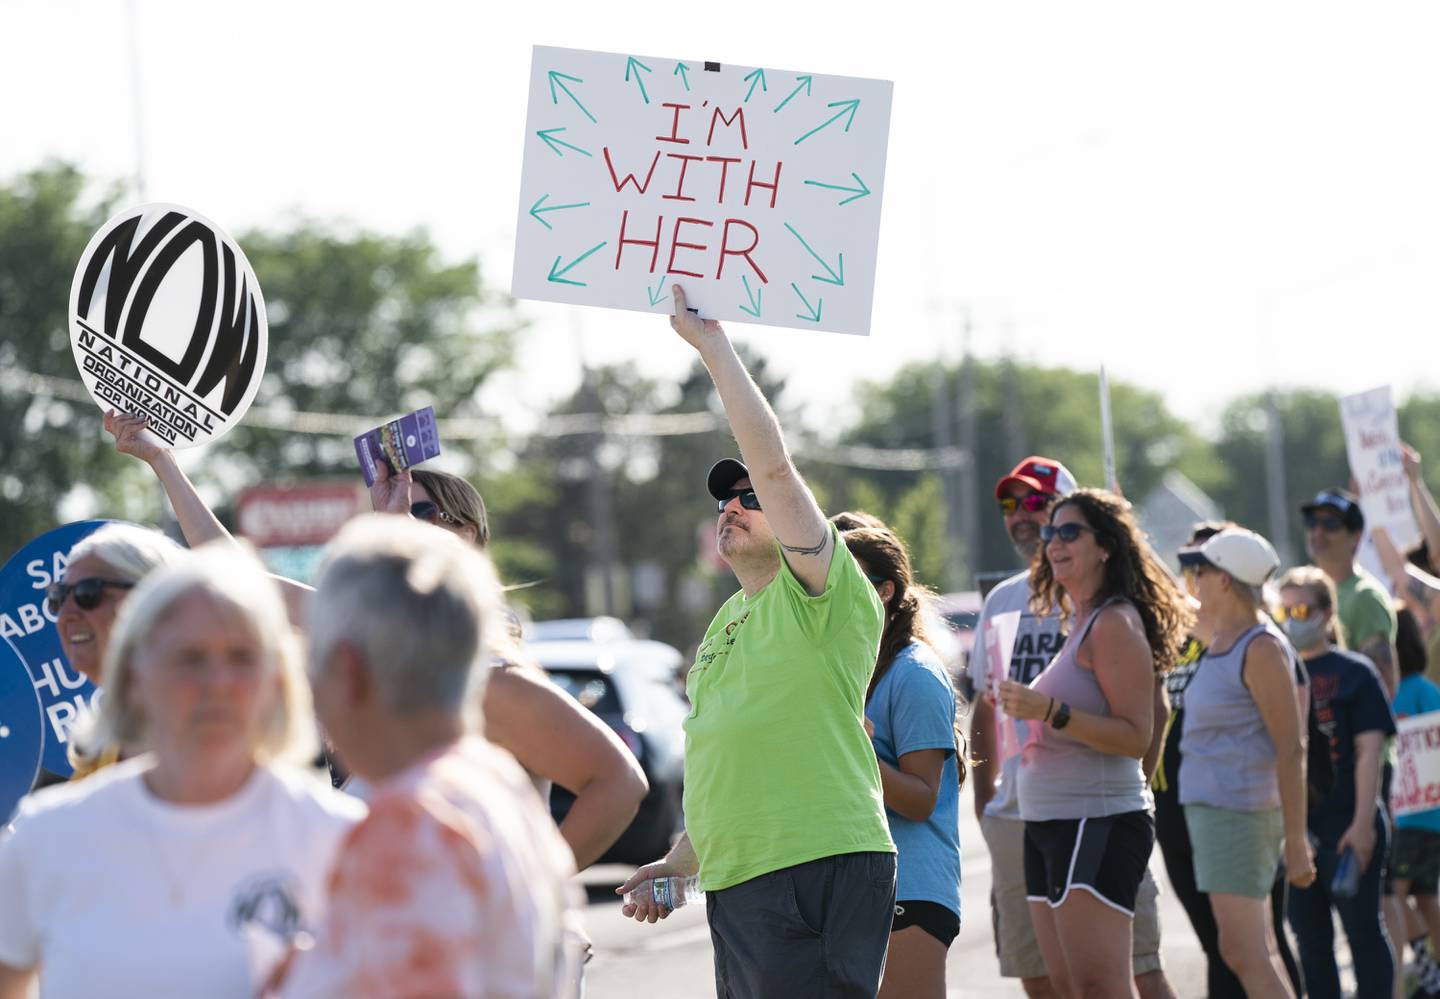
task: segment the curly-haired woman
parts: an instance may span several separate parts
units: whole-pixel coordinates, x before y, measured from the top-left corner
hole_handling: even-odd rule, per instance
[[[1026,888],[1033,923],[1051,982],[1062,995],[1135,996],[1131,974],[1132,926],[1136,895],[1154,844],[1154,823],[1141,760],[1152,745],[1156,672],[1169,666],[1189,626],[1189,612],[1180,590],[1144,540],[1125,499],[1104,490],[1081,489],[1058,501],[1041,533],[1043,544],[1032,570],[1032,603],[1039,613],[1058,606],[1072,618],[1066,643],[1045,670],[1028,686],[1007,680],[1000,685],[1001,706],[1013,717],[1031,721],[1018,774],[1018,795],[1025,831]]]

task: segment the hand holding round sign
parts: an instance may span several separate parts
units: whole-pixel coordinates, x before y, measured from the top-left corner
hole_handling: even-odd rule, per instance
[[[170,447],[183,448],[217,439],[242,419],[257,391],[266,364],[268,335],[265,308],[258,281],[242,251],[217,225],[189,209],[167,204],[146,204],[114,215],[92,238],[77,267],[70,295],[70,326],[73,352],[84,384],[100,408],[148,418],[147,431]]]

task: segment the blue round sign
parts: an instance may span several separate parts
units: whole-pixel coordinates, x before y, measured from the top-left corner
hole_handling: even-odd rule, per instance
[[[97,689],[84,676],[71,670],[60,643],[56,622],[45,606],[45,588],[62,578],[69,551],[77,542],[112,521],[88,520],[59,527],[36,538],[9,559],[0,570],[0,638],[6,639],[22,659],[31,680],[30,694],[0,690],[0,718],[12,708],[12,695],[17,705],[39,698],[43,738],[42,768],[66,778],[73,772],[67,756],[70,729],[90,712]]]
[[[0,827],[9,822],[19,801],[32,787],[37,777],[43,744],[42,715],[39,698],[30,675],[23,661],[11,641],[0,642]]]

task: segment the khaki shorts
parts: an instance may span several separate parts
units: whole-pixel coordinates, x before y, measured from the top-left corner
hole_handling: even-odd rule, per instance
[[[1001,976],[1008,978],[1046,978],[1047,972],[1030,920],[1024,874],[1024,822],[987,816],[982,817],[981,826],[991,857],[991,903],[994,937]],[[1134,948],[1133,968],[1137,976],[1161,970],[1158,889],[1148,869],[1139,887],[1133,924]]]

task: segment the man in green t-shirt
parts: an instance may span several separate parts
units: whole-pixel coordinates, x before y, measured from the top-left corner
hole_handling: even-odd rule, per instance
[[[721,459],[708,472],[707,489],[718,505],[716,548],[741,587],[721,608],[707,630],[686,681],[692,709],[687,719],[684,806],[687,829],[664,859],[641,868],[619,891],[628,892],[654,878],[696,875],[707,894],[717,991],[720,997],[873,997],[878,990],[894,911],[896,855],[888,830],[876,757],[864,727],[864,702],[884,623],[879,597],[791,462],[776,417],[718,324],[689,312],[680,286],[674,286],[673,329],[698,352],[712,377],[744,460]],[[624,914],[653,922],[669,911],[645,895],[625,906]]]
[[[1388,593],[1378,580],[1357,564],[1356,555],[1362,539],[1365,523],[1361,507],[1353,495],[1341,489],[1326,489],[1301,508],[1305,523],[1307,548],[1314,562],[1336,583],[1338,610],[1345,646],[1366,656],[1374,663],[1389,693],[1393,698],[1398,680],[1394,645],[1398,627],[1396,612]]]

